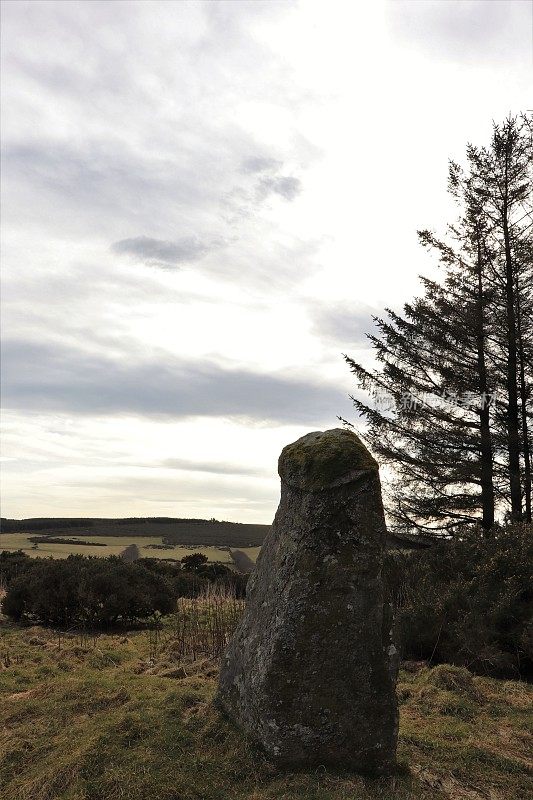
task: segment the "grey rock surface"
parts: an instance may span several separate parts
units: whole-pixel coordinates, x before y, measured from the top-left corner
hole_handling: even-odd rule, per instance
[[[391,772],[395,763],[398,716],[395,689],[397,665],[396,650],[391,640],[392,617],[384,596],[381,571],[386,533],[377,463],[354,433],[341,429],[310,433],[283,449],[279,461],[281,500],[272,528],[268,534],[248,585],[246,612],[226,652],[221,670],[218,701],[232,719],[279,764],[294,767],[325,765],[375,774]]]

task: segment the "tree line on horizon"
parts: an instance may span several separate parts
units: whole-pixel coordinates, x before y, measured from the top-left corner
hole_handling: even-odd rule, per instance
[[[378,367],[370,370],[346,354],[345,359],[358,384],[368,395],[351,398],[367,425],[363,437],[383,464],[393,467],[385,495],[388,516],[393,530],[449,535],[467,523],[480,523],[487,536],[497,521],[532,521],[533,319],[533,121],[524,114],[494,124],[488,146],[467,145],[465,165],[449,162],[448,188],[458,207],[458,217],[441,238],[429,230],[418,231],[421,246],[437,254],[441,269],[439,280],[421,277],[422,294],[403,306],[403,314],[387,308],[384,317],[373,317],[377,332],[368,335]]]

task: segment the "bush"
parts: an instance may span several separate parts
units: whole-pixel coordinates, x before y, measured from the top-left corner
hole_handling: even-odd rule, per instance
[[[208,564],[208,558],[204,554],[196,552],[188,555],[182,558],[181,561],[183,568],[189,571],[193,572],[197,572],[204,566]]]
[[[12,552],[6,551],[0,551],[0,587],[7,588],[14,579],[28,569],[31,565],[32,561],[30,557],[21,550]]]
[[[31,599],[31,595],[29,582],[17,578],[11,582],[7,592],[2,601],[1,607],[4,614],[17,621],[20,621],[24,615],[26,607],[28,609]]]
[[[227,588],[239,599],[245,596],[246,576],[238,575],[221,563],[207,563],[205,556],[191,560],[193,556],[187,556],[183,566],[178,562],[145,558],[130,563],[119,557],[102,558],[73,555],[64,560],[32,559],[20,553],[0,553],[0,574],[8,591],[2,603],[2,611],[14,620],[39,622],[47,625],[104,627],[117,624],[130,625],[148,618],[156,613],[165,614],[173,611],[177,597],[194,598],[206,593],[211,584]]]
[[[208,562],[207,557],[199,552],[184,557],[180,562],[167,559],[141,559],[138,563],[146,564],[150,570],[164,576],[171,583],[176,597],[194,598],[205,593],[211,583],[231,587],[237,597],[241,598],[245,596],[246,577],[234,572],[222,562]]]
[[[490,537],[484,538],[477,529],[466,530],[457,539],[439,542],[427,550],[406,554],[388,554],[386,568],[387,581],[393,602],[396,606],[397,628],[403,657],[456,664],[483,674],[526,677],[533,675],[533,662],[531,622],[533,607],[533,530],[531,525],[517,524],[507,528],[496,529]]]
[[[38,559],[31,561],[31,566],[11,581],[2,604],[2,612],[16,620],[28,620],[54,625],[109,626],[117,623],[130,624],[145,619],[156,613],[166,614],[173,610],[175,603],[175,594],[169,581],[139,562],[127,563],[116,557],[104,559],[70,555],[66,560]]]

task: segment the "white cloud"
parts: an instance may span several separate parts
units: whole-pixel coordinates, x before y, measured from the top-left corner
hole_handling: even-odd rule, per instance
[[[485,64],[491,69],[498,61],[505,65],[515,62],[523,66],[531,65],[532,51],[532,9],[530,3],[513,0],[447,0],[446,4],[438,0],[425,0],[422,4],[416,0],[388,0],[388,21],[394,35],[411,46],[421,50],[433,60],[452,60],[471,65]]]
[[[310,427],[335,424],[335,414],[349,414],[346,396],[353,387],[340,353],[366,353],[367,312],[400,305],[417,291],[417,273],[433,270],[416,243],[417,228],[444,226],[454,211],[445,193],[447,157],[461,158],[466,141],[484,142],[493,119],[528,106],[530,91],[530,10],[527,3],[475,2],[447,3],[255,2],[23,2],[3,4],[3,337],[17,345],[5,363],[4,390],[9,401],[4,506],[9,515],[154,513],[211,516],[269,522],[276,502],[275,462],[281,446]]]

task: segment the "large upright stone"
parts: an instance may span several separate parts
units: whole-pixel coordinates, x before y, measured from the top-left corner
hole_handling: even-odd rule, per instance
[[[327,765],[377,774],[389,772],[394,766],[397,735],[397,706],[395,694],[396,652],[391,640],[391,615],[383,594],[382,567],[385,527],[377,463],[355,435],[344,429],[310,433],[283,449],[280,457],[281,501],[271,530],[266,538],[254,572],[249,580],[245,615],[226,651],[221,673],[218,700],[230,716],[279,763],[289,766]]]

